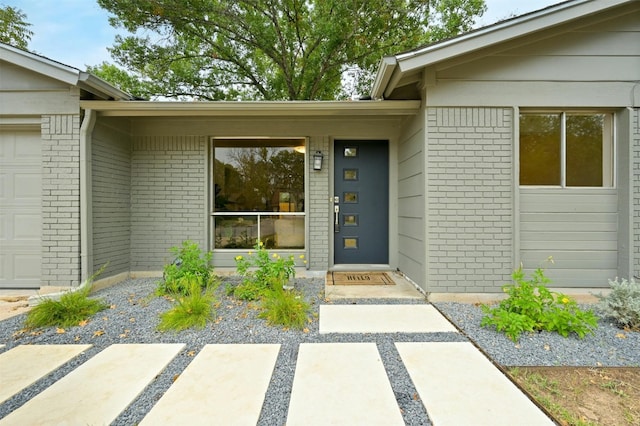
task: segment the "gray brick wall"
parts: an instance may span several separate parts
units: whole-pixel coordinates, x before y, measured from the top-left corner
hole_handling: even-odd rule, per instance
[[[67,286],[79,284],[80,276],[80,212],[79,137],[80,117],[75,115],[46,115],[42,117],[41,127],[42,141],[42,285]]]
[[[309,141],[309,171],[308,216],[306,219],[309,224],[309,241],[307,242],[309,253],[309,268],[313,270],[326,270],[329,263],[329,212],[331,205],[329,202],[329,143],[329,137],[317,136],[319,137],[311,137]],[[318,171],[313,170],[313,154],[317,151],[321,151],[324,156],[323,166],[322,170]]]
[[[130,270],[131,222],[131,146],[128,135],[111,127],[99,123],[93,132],[92,155],[92,188],[93,254],[93,272],[108,263],[101,277],[107,277]]]
[[[428,142],[426,157],[428,212],[428,261],[427,274],[428,292],[496,292],[509,278],[513,264],[513,173],[512,169],[513,151],[513,114],[511,109],[501,108],[429,108],[427,112],[427,134]]]
[[[633,198],[632,202],[633,208],[633,239],[634,245],[632,253],[634,257],[633,266],[634,269],[633,274],[640,277],[640,109],[634,109],[632,116],[633,136],[631,141],[633,154],[632,169],[632,180],[633,190],[632,188]]]
[[[131,271],[154,271],[161,270],[163,265],[173,259],[168,249],[188,239],[197,242],[203,250],[207,247],[206,242],[207,237],[205,212],[206,194],[206,145],[204,136],[171,136],[167,137],[134,137],[133,144],[131,171]]]

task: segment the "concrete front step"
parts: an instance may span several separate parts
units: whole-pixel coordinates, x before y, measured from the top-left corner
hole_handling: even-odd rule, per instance
[[[61,425],[110,424],[166,366],[184,346],[183,344],[133,344],[127,345],[115,344],[102,351],[0,421],[0,425],[40,425],[51,424]]]
[[[394,333],[398,332],[413,333],[457,332],[456,328],[441,314],[431,305],[422,304],[413,305],[320,305],[319,310],[319,330],[320,334],[329,333]]]
[[[212,424],[229,425],[255,425],[258,420],[280,348],[279,344],[235,344],[221,345],[206,345],[139,425],[208,425]]]
[[[395,345],[424,404],[434,425],[443,426],[450,425],[505,426],[518,425],[522,426],[555,425],[552,421],[469,342],[430,342],[408,343],[397,342]]]
[[[287,421],[287,426],[328,425],[405,425],[375,343],[316,343],[314,344],[301,344],[297,361]]]

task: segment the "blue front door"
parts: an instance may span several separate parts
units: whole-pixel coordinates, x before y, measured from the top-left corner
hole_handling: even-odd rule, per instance
[[[334,211],[334,264],[389,264],[388,254],[389,188],[389,147],[388,141],[353,141],[341,140],[335,142]]]

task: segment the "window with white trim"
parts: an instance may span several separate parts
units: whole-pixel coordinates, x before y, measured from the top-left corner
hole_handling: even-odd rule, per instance
[[[600,112],[568,112],[521,112],[520,117],[520,185],[535,186],[583,187],[614,187],[614,179],[613,114]]]

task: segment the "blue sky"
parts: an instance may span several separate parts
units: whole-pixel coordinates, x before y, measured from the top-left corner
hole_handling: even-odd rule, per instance
[[[110,56],[106,48],[111,46],[118,31],[109,25],[107,12],[99,7],[94,0],[0,0],[0,5],[16,7],[22,10],[27,16],[27,21],[31,23],[34,34],[29,45],[30,49],[53,60],[84,70],[87,65],[96,65],[104,61],[110,61]],[[487,25],[510,16],[522,14],[561,2],[561,0],[485,0],[488,10],[478,24]]]

